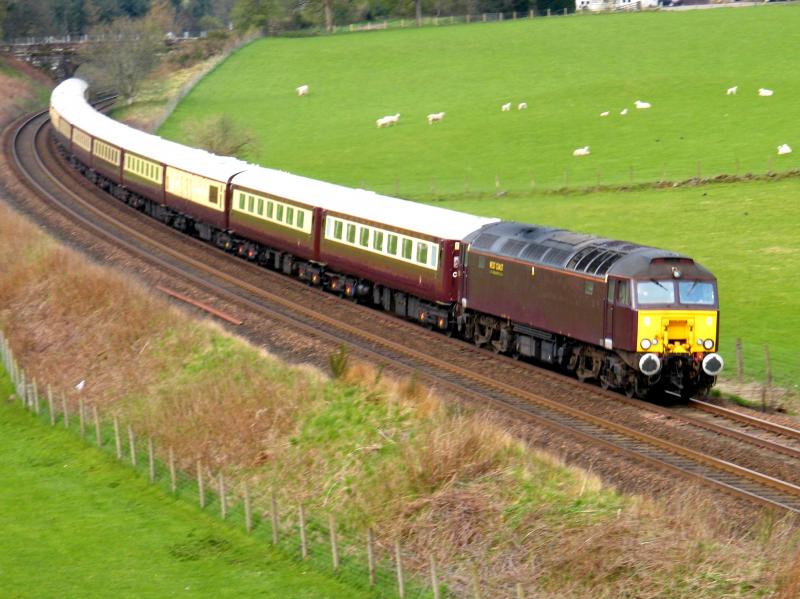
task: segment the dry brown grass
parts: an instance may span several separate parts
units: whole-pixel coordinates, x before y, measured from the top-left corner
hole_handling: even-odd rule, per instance
[[[206,323],[198,323],[118,273],[93,264],[53,243],[22,218],[0,205],[0,322],[25,370],[76,400],[75,382],[86,379],[83,397],[108,412],[117,412],[157,438],[157,447],[173,446],[186,468],[196,459],[253,482],[256,497],[276,486],[285,500],[307,499],[311,507],[337,512],[344,532],[368,523],[376,527],[385,546],[400,536],[405,547],[423,557],[433,551],[456,585],[466,585],[472,563],[478,566],[487,596],[511,596],[514,583],[522,583],[530,597],[742,597],[770,593],[786,598],[796,596],[800,582],[797,528],[791,523],[762,517],[750,527],[735,526],[713,500],[691,489],[662,501],[620,497],[593,476],[533,450],[506,433],[485,414],[470,412],[439,400],[414,377],[396,381],[370,365],[352,363],[342,381],[331,382],[312,369],[290,368]]]

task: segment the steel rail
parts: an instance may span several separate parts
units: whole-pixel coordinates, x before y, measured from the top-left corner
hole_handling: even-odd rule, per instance
[[[720,406],[715,405],[698,399],[690,399],[689,403],[693,408],[718,416],[743,423],[743,424],[757,428],[800,441],[800,430],[789,427],[754,416],[750,416],[746,414]]]
[[[257,297],[281,305],[316,321],[321,321],[346,334],[398,355],[403,355],[425,364],[436,372],[448,373],[449,377],[428,373],[428,377],[460,393],[481,397],[516,413],[590,440],[641,460],[647,461],[702,481],[734,494],[771,506],[799,512],[800,502],[790,501],[800,496],[800,487],[709,456],[573,408],[453,365],[439,359],[376,336],[283,299],[260,288],[205,266],[200,262],[160,244],[122,223],[114,221],[114,226],[148,246],[158,246],[158,250],[178,260],[248,292]],[[61,209],[106,238],[188,279],[202,287],[244,303],[261,312],[266,311],[264,306],[180,269],[126,241],[116,238],[45,190],[36,180],[32,184],[52,202],[58,203]],[[681,466],[642,450],[625,447],[625,440],[629,443],[631,439],[720,471],[757,482],[759,486],[771,488],[791,497],[788,504],[784,498],[768,497],[769,493],[746,489],[739,481],[732,481],[704,472],[691,471],[691,464]],[[551,415],[531,414],[530,402],[575,420],[571,426],[556,422]],[[592,425],[624,438],[614,442],[580,430],[580,423]],[[497,391],[517,401],[498,399],[464,386],[463,379],[471,380],[479,386]],[[319,336],[322,331],[305,323],[300,318],[281,316],[283,321]],[[100,220],[106,219],[108,215],[88,204],[82,206]],[[356,350],[384,360],[386,355],[357,345]],[[31,124],[41,113],[29,119],[14,133],[14,146],[22,130]],[[53,180],[78,202],[83,200],[59,181]],[[341,342],[341,337],[325,333],[324,337]],[[39,167],[46,171],[40,156],[36,155]],[[35,134],[36,139],[46,123],[46,118]],[[24,171],[24,165],[18,164],[19,171]],[[405,370],[409,370],[409,366],[401,362]],[[274,319],[273,310],[267,316]],[[15,146],[14,155],[18,158]]]

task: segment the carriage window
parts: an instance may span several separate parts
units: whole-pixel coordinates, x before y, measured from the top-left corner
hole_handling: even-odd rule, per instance
[[[436,246],[432,244],[431,249],[431,261],[430,265],[436,269],[438,261],[438,256],[436,250]],[[458,266],[457,260],[459,259],[457,255],[454,259],[455,262],[453,267],[457,268]]]
[[[388,253],[395,256],[397,252],[398,238],[396,235],[389,234],[388,239]]]
[[[290,225],[293,225],[294,219],[294,208],[290,207],[287,207],[286,212],[286,223]]]
[[[218,189],[217,187],[212,185],[213,186],[209,186],[209,202],[215,204],[218,202]]]
[[[417,250],[416,257],[418,263],[427,264],[428,252],[428,244],[423,242],[417,242]]]
[[[304,225],[304,217],[305,211],[302,210],[298,210],[297,217],[296,225],[297,227],[302,229]]]
[[[341,221],[335,221],[334,228],[334,238],[341,240],[342,239],[343,229],[343,222]]]
[[[347,232],[346,237],[348,242],[353,243],[355,243],[356,230],[356,226],[353,224],[347,224]]]
[[[267,218],[273,218],[274,209],[274,205],[273,202],[269,201],[267,203]]]
[[[360,230],[360,245],[364,247],[368,247],[369,243],[369,234],[370,232],[368,228],[362,227]]]
[[[284,207],[281,203],[277,205],[276,216],[276,220],[280,222],[284,221],[283,220]]]
[[[240,192],[239,195],[239,210],[244,210],[245,204],[245,194]]]
[[[411,260],[412,256],[412,248],[413,244],[410,239],[403,239],[402,248],[402,254],[403,258]]]
[[[248,197],[248,209],[247,207],[248,212],[253,213],[255,212],[255,200],[254,196],[250,195]]]
[[[378,251],[382,251],[383,247],[383,238],[384,234],[380,231],[375,231],[373,238],[373,248]]]

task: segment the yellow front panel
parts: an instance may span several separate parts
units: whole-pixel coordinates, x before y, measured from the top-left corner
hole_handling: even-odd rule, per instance
[[[637,351],[642,352],[648,351],[659,353],[691,353],[713,351],[717,351],[717,323],[718,313],[715,309],[711,311],[695,310],[639,310],[638,315],[637,344]],[[712,339],[715,343],[711,350],[704,349],[697,341]],[[653,345],[646,350],[641,347],[641,339],[649,339]]]

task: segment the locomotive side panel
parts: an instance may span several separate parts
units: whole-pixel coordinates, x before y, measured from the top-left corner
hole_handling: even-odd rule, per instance
[[[469,309],[498,316],[511,321],[594,344],[602,344],[606,286],[602,279],[586,277],[567,272],[534,265],[485,252],[470,250],[467,257],[466,294]]]

